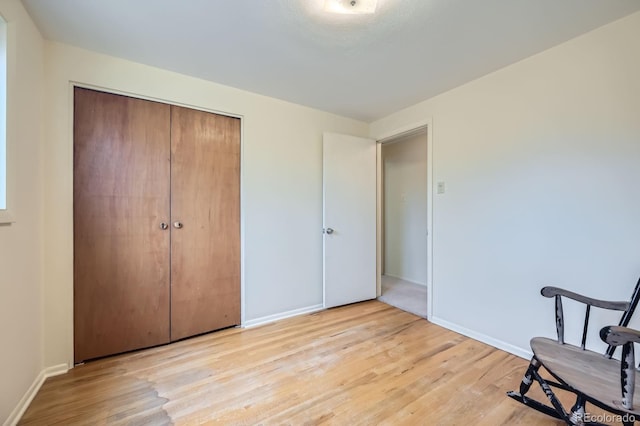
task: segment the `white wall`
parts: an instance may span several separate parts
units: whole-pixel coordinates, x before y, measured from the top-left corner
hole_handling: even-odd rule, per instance
[[[43,253],[42,203],[43,69],[43,40],[18,0],[2,0],[0,4],[0,13],[8,23],[9,50],[7,122],[8,126],[8,160],[10,193],[8,206],[17,222],[10,225],[0,225],[0,424],[4,423],[40,372],[42,368],[42,263]]]
[[[433,319],[477,336],[489,336],[505,347],[524,353],[532,336],[554,334],[553,302],[538,295],[543,285],[557,285],[602,298],[627,300],[640,273],[640,33],[640,12],[606,26],[441,95],[374,122],[371,126],[371,137],[390,134],[428,117],[433,118],[434,182],[445,181],[447,193],[434,195],[434,237]],[[570,304],[564,311],[577,322],[569,321],[567,338],[578,340],[583,312]]]
[[[383,144],[382,149],[384,184],[384,274],[392,276],[423,285],[427,284],[427,137],[426,132],[411,136],[401,140]]]
[[[243,116],[243,175],[244,243],[245,321],[322,304],[322,131],[329,131],[364,136],[368,131],[367,124],[304,107],[201,80],[56,43],[46,43],[47,105],[45,226],[47,231],[45,271],[45,364],[49,366],[72,361],[72,255],[72,101],[70,81],[140,96]]]

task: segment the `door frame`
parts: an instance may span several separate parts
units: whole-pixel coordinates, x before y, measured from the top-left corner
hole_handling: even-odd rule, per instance
[[[67,154],[70,160],[71,176],[73,176],[74,122],[74,91],[75,87],[90,89],[112,94],[119,95],[193,109],[239,119],[240,123],[240,297],[240,322],[239,327],[243,327],[245,323],[245,306],[246,300],[245,293],[245,269],[246,265],[245,258],[245,197],[244,184],[245,180],[244,149],[244,119],[243,115],[180,102],[173,100],[150,96],[135,92],[131,92],[109,87],[77,81],[68,81],[68,109],[69,113],[68,120],[68,146],[72,150]],[[70,291],[66,296],[70,302],[71,311],[67,320],[68,327],[67,350],[68,368],[74,368],[74,339],[73,292],[74,284],[72,279],[69,287]],[[70,270],[73,271],[73,252],[74,248],[72,243],[71,251],[72,255],[69,260]],[[73,193],[73,177],[69,183]]]
[[[376,216],[377,230],[376,234],[377,246],[377,271],[376,275],[377,279],[376,288],[377,296],[381,296],[381,284],[383,267],[382,263],[383,241],[383,211],[384,207],[383,202],[383,184],[382,145],[405,134],[411,133],[422,128],[426,128],[427,138],[427,228],[428,232],[427,237],[427,311],[427,320],[431,320],[433,316],[434,297],[433,284],[433,213],[434,209],[433,198],[433,188],[434,184],[433,177],[433,121],[431,117],[421,121],[397,128],[392,131],[382,134],[374,138],[377,143],[376,147],[377,155],[377,203]]]

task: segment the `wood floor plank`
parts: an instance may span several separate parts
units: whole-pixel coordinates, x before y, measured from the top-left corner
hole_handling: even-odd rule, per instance
[[[229,329],[164,346],[98,360],[76,367],[68,373],[46,381],[21,420],[24,425],[162,425],[221,424],[244,425],[265,424],[318,425],[322,424],[453,425],[483,424],[488,425],[514,424],[557,425],[562,424],[506,397],[504,392],[517,388],[527,365],[526,361],[430,323],[423,319],[376,301],[370,301],[297,317],[250,329]]]

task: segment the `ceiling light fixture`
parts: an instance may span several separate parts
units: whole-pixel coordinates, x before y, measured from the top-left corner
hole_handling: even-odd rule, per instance
[[[375,13],[377,2],[377,0],[325,0],[324,10],[328,12],[344,14],[371,14]]]

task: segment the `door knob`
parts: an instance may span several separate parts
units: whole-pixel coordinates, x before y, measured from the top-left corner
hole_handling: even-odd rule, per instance
[[[163,222],[161,223],[160,224],[160,229],[165,230],[169,228],[169,225],[167,223]]]
[[[181,229],[183,226],[182,222],[177,221],[173,223],[174,228],[179,229]]]
[[[326,228],[326,231],[325,229],[326,234],[333,234],[334,232],[335,231],[331,228]]]

